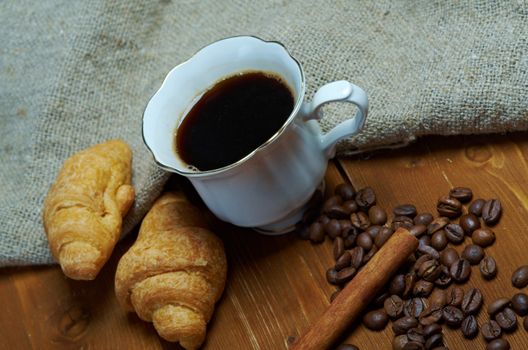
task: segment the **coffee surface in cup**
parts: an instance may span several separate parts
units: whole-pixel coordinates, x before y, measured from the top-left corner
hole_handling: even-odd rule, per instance
[[[249,72],[232,76],[220,81],[207,91],[203,95],[187,114],[177,129],[175,141],[176,151],[181,159],[188,164],[202,171],[220,168],[236,162],[250,153],[271,138],[283,125],[293,110],[294,99],[291,91],[279,76],[273,74],[261,72]]]

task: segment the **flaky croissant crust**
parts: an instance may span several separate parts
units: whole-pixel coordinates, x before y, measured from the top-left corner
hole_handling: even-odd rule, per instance
[[[212,315],[215,303],[221,295],[225,284],[227,265],[222,241],[208,230],[205,218],[201,212],[187,201],[183,195],[176,193],[167,193],[158,199],[143,221],[137,240],[127,253],[122,257],[118,265],[115,282],[117,298],[122,306],[129,311],[135,310],[140,318],[154,323],[155,328],[162,337],[171,341],[179,341],[181,345],[187,349],[195,349],[204,341],[206,324]]]
[[[132,152],[126,143],[120,140],[112,140],[91,147],[76,153],[66,160],[48,194],[44,203],[43,222],[53,256],[57,259],[66,275],[74,279],[90,280],[95,278],[97,274],[109,257],[121,233],[122,217],[126,214],[134,200],[134,188],[130,185]]]

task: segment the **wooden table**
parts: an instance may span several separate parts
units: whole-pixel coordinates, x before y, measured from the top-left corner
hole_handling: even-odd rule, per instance
[[[377,152],[372,155],[339,160],[331,163],[326,176],[327,192],[331,192],[337,183],[349,181],[357,188],[369,185],[377,192],[379,204],[388,210],[400,203],[414,203],[420,211],[434,212],[436,199],[454,186],[470,186],[477,197],[502,199],[504,216],[495,230],[498,239],[494,245],[486,249],[486,253],[495,257],[499,266],[499,276],[491,282],[484,281],[474,266],[470,285],[482,288],[486,302],[504,295],[510,297],[518,291],[511,286],[510,273],[519,265],[528,263],[528,133],[499,136],[457,137],[438,137],[426,138],[405,149]],[[221,223],[217,230],[225,241],[229,263],[229,271],[226,289],[209,327],[205,349],[284,349],[324,312],[334,289],[325,281],[325,270],[333,264],[330,240],[316,246],[293,235],[269,237]],[[135,235],[131,235],[118,245],[111,260],[94,282],[77,282],[65,278],[58,267],[9,268],[0,270],[0,349],[149,349],[176,348],[173,344],[161,340],[151,325],[142,321],[133,314],[126,314],[118,307],[113,290],[113,279],[118,259],[133,242]],[[371,332],[359,324],[349,330],[345,340],[358,345],[362,349],[390,349],[393,336],[391,327],[380,333]],[[447,343],[451,349],[485,349],[485,343],[480,336],[470,342],[463,339],[460,331],[445,330]],[[528,349],[528,333],[522,328],[507,337],[514,349]],[[481,325],[488,316],[482,310],[478,319]]]

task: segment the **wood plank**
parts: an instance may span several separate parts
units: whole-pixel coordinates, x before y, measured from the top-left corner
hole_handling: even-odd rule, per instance
[[[512,296],[515,291],[509,281],[511,271],[518,265],[527,263],[526,250],[528,237],[522,233],[528,225],[527,163],[528,137],[525,133],[507,136],[443,138],[427,138],[403,150],[387,151],[341,161],[340,165],[357,188],[370,185],[377,191],[380,205],[386,208],[405,202],[414,202],[421,211],[434,211],[436,198],[447,192],[453,184],[473,187],[477,195],[486,198],[496,196],[502,199],[505,210],[504,217],[496,229],[497,243],[485,251],[497,259],[500,270],[498,278],[491,282],[483,281],[474,267],[471,284],[480,287],[488,301],[499,296]],[[219,222],[215,228],[225,243],[229,265],[226,289],[209,327],[205,349],[283,349],[325,311],[333,289],[325,280],[325,271],[333,263],[331,241],[314,245],[291,234],[277,237],[269,237]],[[110,348],[149,349],[174,349],[174,345],[160,339],[151,325],[142,321],[133,314],[125,314],[119,307],[113,291],[113,280],[118,260],[135,239],[133,234],[119,244],[110,261],[94,282],[77,282],[66,279],[57,266],[0,269],[0,298],[4,307],[0,320],[0,337],[5,348],[28,349]],[[371,332],[359,324],[351,329],[345,340],[357,344],[363,349],[390,349],[392,338],[390,327],[382,333]],[[485,347],[481,337],[471,342],[464,341],[459,331],[447,331],[447,340],[451,348]],[[326,176],[327,194],[331,193],[335,185],[343,181],[340,169],[331,163]],[[514,349],[528,348],[528,333],[522,329],[507,337]],[[483,322],[483,312],[478,321]]]
[[[160,341],[152,327],[135,316],[125,314],[120,308],[114,295],[113,280],[118,259],[132,243],[134,234],[119,244],[111,259],[103,269],[95,281],[86,282],[74,281],[65,277],[58,266],[2,269],[2,286],[0,290],[0,298],[16,316],[6,319],[4,313],[1,319],[7,326],[2,328],[2,344],[11,344],[17,349],[56,349],[85,348],[90,349],[127,347],[136,348],[161,349]]]
[[[470,282],[462,287],[476,286],[483,291],[486,303],[503,296],[510,297],[519,291],[511,286],[511,273],[517,266],[528,263],[527,255],[528,237],[524,232],[528,226],[528,162],[528,133],[506,136],[440,137],[429,138],[405,149],[381,152],[360,158],[341,160],[341,164],[353,184],[357,187],[372,186],[378,195],[379,203],[386,208],[391,208],[398,204],[414,203],[420,212],[429,211],[436,215],[435,206],[437,198],[445,194],[454,186],[466,186],[472,188],[477,198],[500,198],[504,208],[504,214],[500,222],[494,229],[498,239],[494,245],[484,250],[496,259],[499,267],[499,276],[492,281],[486,281],[481,278],[477,266],[472,267],[472,276]],[[347,340],[357,344],[364,348],[375,348],[371,341],[376,338],[377,348],[391,348],[392,330],[388,329],[381,333],[374,333],[360,326],[351,332]],[[473,341],[464,340],[460,331],[446,330],[447,342],[451,349],[474,348],[485,348],[485,342],[480,335]],[[511,344],[513,349],[528,349],[528,333],[520,327],[518,331],[505,337]],[[478,320],[480,325],[488,319],[486,312],[481,310]],[[458,246],[456,250],[461,251],[464,246]],[[467,237],[465,244],[471,240]]]

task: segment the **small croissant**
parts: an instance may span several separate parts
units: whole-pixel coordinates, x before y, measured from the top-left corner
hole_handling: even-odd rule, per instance
[[[213,313],[215,304],[222,294],[225,284],[227,267],[226,258],[222,241],[208,230],[204,215],[181,194],[169,192],[160,197],[143,220],[136,243],[122,257],[118,265],[115,278],[116,297],[125,310],[136,312],[141,319],[152,322],[159,335],[169,341],[177,342],[186,349],[197,349],[205,340],[206,326]]]
[[[43,221],[51,252],[60,265],[66,276],[78,280],[93,280],[108,259],[121,233],[122,219],[128,211],[134,200],[135,193],[131,184],[131,169],[132,153],[128,145],[120,140],[113,140],[90,147],[76,153],[66,160],[49,192],[44,202]]]

